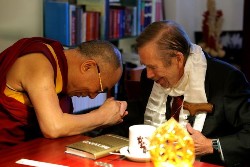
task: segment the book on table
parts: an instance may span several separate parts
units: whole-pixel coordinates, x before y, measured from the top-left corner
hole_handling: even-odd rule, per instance
[[[112,134],[106,134],[104,135],[103,135],[92,138],[85,140],[80,141],[70,144],[66,146],[66,151],[64,152],[71,154],[83,157],[85,158],[96,159],[106,156],[110,154],[110,152],[115,152],[119,151],[122,147],[128,146],[129,142],[128,138]]]

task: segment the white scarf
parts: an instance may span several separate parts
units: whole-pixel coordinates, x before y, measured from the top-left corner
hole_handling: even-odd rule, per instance
[[[206,96],[204,82],[205,84],[205,78],[207,66],[207,62],[204,54],[200,46],[193,44],[190,49],[190,54],[188,57],[186,64],[184,68],[184,74],[181,79],[174,88],[164,88],[159,85],[155,81],[149,98],[144,117],[144,123],[152,125],[157,127],[166,121],[165,118],[167,95],[173,96],[177,96],[184,95],[184,101],[192,103],[207,103],[207,99]],[[206,116],[206,112],[200,112],[196,114],[194,123],[193,128],[199,131],[203,131],[202,130]],[[187,118],[189,114],[189,110],[184,110],[182,106],[179,117],[179,122],[184,128],[188,122]]]

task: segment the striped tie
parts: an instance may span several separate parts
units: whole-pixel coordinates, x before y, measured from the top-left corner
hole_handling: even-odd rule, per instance
[[[171,111],[171,117],[173,117],[177,122],[179,121],[179,117],[180,111],[182,107],[183,101],[183,96],[176,96],[178,97],[173,97],[173,101]]]

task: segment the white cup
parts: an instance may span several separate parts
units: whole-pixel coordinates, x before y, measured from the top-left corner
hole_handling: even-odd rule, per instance
[[[139,124],[141,125],[134,125],[129,127],[129,153],[137,157],[148,157],[150,156],[149,149],[150,142],[150,138],[155,130],[156,130],[156,127],[149,125]]]

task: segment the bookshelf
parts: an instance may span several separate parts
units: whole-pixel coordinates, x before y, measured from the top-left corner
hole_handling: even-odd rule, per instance
[[[150,23],[163,18],[163,13],[162,8],[163,4],[162,0],[77,0],[73,1],[61,0],[44,0],[44,36],[50,38],[60,41],[64,46],[71,47],[85,41],[97,39],[108,40],[117,40],[130,37],[136,37]]]
[[[123,45],[131,45],[131,42],[124,43],[124,39],[136,38],[146,26],[152,22],[163,18],[163,13],[162,8],[163,4],[162,0],[68,0],[44,0],[44,36],[50,38],[60,41],[65,47],[74,47],[84,41],[99,39],[104,40],[108,40],[117,46],[121,51],[128,46],[120,46],[120,41],[122,40]],[[118,84],[114,86],[112,93],[99,95],[97,99],[90,99],[86,97],[82,98],[77,98],[73,97],[73,104],[76,112],[90,108],[94,108],[100,106],[105,101],[108,96],[113,96],[117,99],[122,100],[120,95],[122,91],[121,84],[125,78],[121,78]]]

